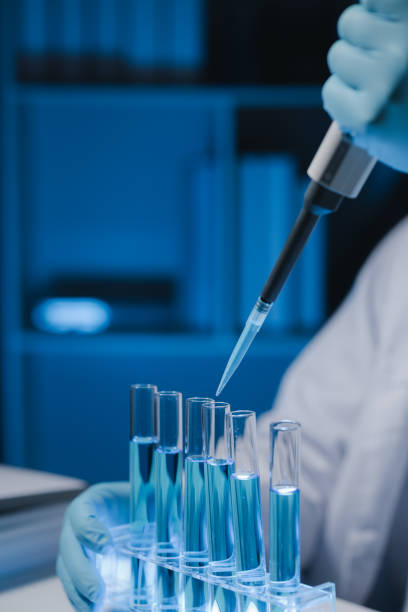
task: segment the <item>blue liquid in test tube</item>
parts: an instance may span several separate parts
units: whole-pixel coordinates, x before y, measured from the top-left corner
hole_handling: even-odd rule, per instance
[[[234,551],[234,545],[230,485],[230,481],[232,461],[228,460],[209,459],[205,465],[206,477],[207,497],[208,503],[207,510],[208,514],[209,540],[210,562],[228,563],[232,559]],[[224,573],[222,567],[219,567],[221,573]],[[212,569],[215,571],[216,567],[212,565]],[[229,566],[226,570],[232,570]]]
[[[231,479],[233,516],[235,525],[235,533],[239,533],[239,537],[236,543],[236,559],[238,572],[252,570],[261,566],[264,572],[264,559],[262,535],[262,528],[259,475],[253,474],[241,474],[233,473]],[[263,582],[266,577],[262,575]]]
[[[280,485],[270,490],[270,563],[269,567],[270,573],[270,579],[275,582],[290,582],[295,580],[299,576],[300,568],[299,523],[299,491],[296,487],[285,485]]]
[[[181,495],[183,460],[182,450],[175,448],[167,448],[158,447],[155,451],[155,464],[156,487],[155,497],[156,503],[156,527],[157,555],[163,554],[167,557],[175,557],[179,556],[181,529]]]
[[[185,462],[185,486],[184,509],[184,563],[193,567],[205,566],[208,562],[207,526],[205,502],[204,463],[204,458],[186,457]]]
[[[132,545],[136,547],[149,547],[154,534],[155,507],[154,488],[154,471],[153,467],[154,451],[157,444],[157,438],[153,437],[144,437],[134,436],[130,443],[130,482],[132,483],[130,501],[130,519],[131,527]]]

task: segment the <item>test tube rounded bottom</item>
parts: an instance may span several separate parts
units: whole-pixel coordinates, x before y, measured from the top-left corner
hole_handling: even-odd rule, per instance
[[[186,575],[181,574],[181,589],[182,595],[180,605],[181,603],[180,609],[186,612],[207,612],[209,609],[210,585],[202,580]]]
[[[157,566],[157,579],[156,602],[156,606],[154,609],[158,610],[179,611],[179,575],[171,569],[165,567]]]
[[[138,611],[147,611],[152,609],[152,601],[154,601],[154,594],[156,589],[157,569],[153,563],[133,557],[131,560],[131,575],[132,585],[131,610]]]
[[[210,604],[209,608],[211,612],[236,612],[241,610],[240,601],[242,596],[239,595],[233,591],[225,588],[221,585],[210,585]]]

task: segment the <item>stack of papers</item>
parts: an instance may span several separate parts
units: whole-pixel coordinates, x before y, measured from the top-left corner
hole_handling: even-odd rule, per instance
[[[58,543],[65,510],[70,500],[86,487],[86,483],[80,480],[32,470],[0,465],[0,589],[6,589],[48,574],[54,571],[58,548]]]

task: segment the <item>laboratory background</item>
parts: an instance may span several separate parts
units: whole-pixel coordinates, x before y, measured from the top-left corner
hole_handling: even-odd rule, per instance
[[[325,54],[336,37],[336,22],[342,10],[352,2],[340,0],[290,0],[1,0],[1,418],[0,463],[53,473],[91,483],[128,479],[129,384],[152,383],[163,389],[178,389],[185,396],[213,396],[231,350],[301,208],[307,183],[306,170],[331,121],[321,105],[321,86],[329,74]],[[378,163],[359,199],[345,202],[337,213],[321,220],[262,330],[223,395],[234,409],[251,409],[260,414],[271,407],[283,372],[348,293],[358,269],[379,240],[406,212],[408,177]],[[0,563],[0,584],[6,572]]]

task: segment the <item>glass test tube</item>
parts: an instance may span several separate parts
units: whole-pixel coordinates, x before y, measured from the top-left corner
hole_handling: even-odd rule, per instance
[[[183,516],[184,526],[183,555],[182,562],[185,567],[200,569],[208,565],[207,518],[206,513],[204,473],[205,457],[203,433],[202,406],[208,402],[212,402],[211,398],[204,398],[195,397],[186,399],[185,412],[185,469],[184,492],[184,505]],[[199,612],[208,610],[209,590],[208,584],[191,576],[182,576],[183,591],[184,595],[183,608],[186,612]]]
[[[130,523],[131,543],[132,547],[145,548],[151,546],[154,533],[155,517],[154,482],[153,452],[157,442],[155,407],[155,395],[158,387],[148,384],[135,384],[130,387],[130,478]]]
[[[232,518],[230,479],[232,464],[228,443],[226,415],[231,411],[228,403],[212,401],[203,405],[203,419],[206,460],[205,465],[205,489],[208,529],[209,572],[216,576],[231,576],[235,569],[234,540]]]
[[[180,553],[181,525],[181,496],[183,465],[183,448],[182,439],[183,427],[182,394],[176,391],[160,391],[157,395],[158,429],[158,445],[155,451],[155,493],[156,515],[156,555],[166,560],[177,559]],[[176,611],[179,607],[179,576],[173,569],[157,566],[156,609],[161,610]]]
[[[256,447],[256,412],[243,410],[241,411],[234,411],[227,415],[232,463],[231,487],[233,524],[234,530],[237,579],[242,585],[253,586],[266,584],[265,556],[261,510],[260,481]]]
[[[299,488],[300,454],[300,424],[293,421],[285,420],[271,424],[270,429],[271,456],[270,471],[270,505],[269,562],[270,586],[273,590],[282,591],[291,591],[296,589],[300,582],[300,499]]]
[[[147,384],[137,384],[130,387],[130,513],[130,546],[137,550],[148,550],[152,545],[154,539],[155,521],[154,476],[154,451],[157,441],[156,431],[155,400],[156,386]],[[131,603],[137,605],[137,610],[149,610],[154,600],[154,588],[156,571],[153,565],[136,557],[130,557],[130,566],[132,590],[131,595]]]
[[[207,519],[206,515],[204,473],[205,456],[203,433],[202,407],[206,403],[211,402],[211,398],[204,398],[194,397],[186,399],[185,473],[184,498],[184,550],[183,561],[185,565],[192,567],[201,567],[208,564]]]
[[[155,451],[155,494],[156,516],[156,554],[168,557],[178,557],[180,550],[181,526],[181,492],[183,465],[183,455],[182,432],[183,423],[182,402],[182,394],[176,391],[161,391],[156,394],[158,417],[158,445]]]

